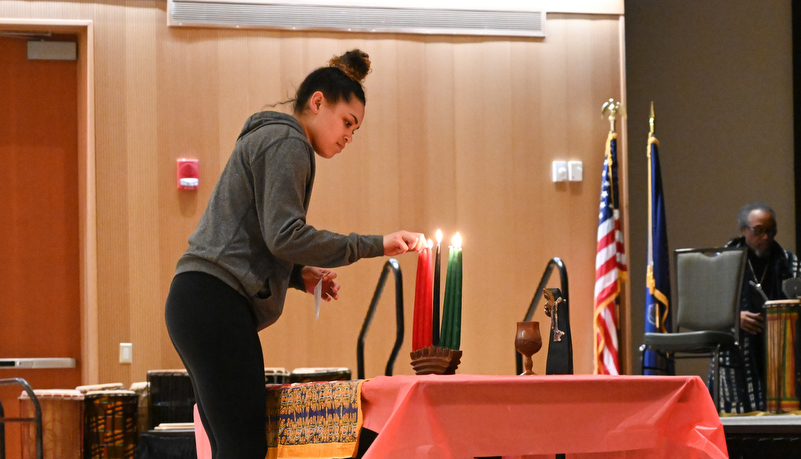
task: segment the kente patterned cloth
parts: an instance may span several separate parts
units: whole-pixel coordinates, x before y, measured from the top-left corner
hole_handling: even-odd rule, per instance
[[[267,395],[268,437],[268,458],[341,458],[354,456],[358,446],[358,435],[363,422],[361,406],[361,388],[364,380],[337,381],[268,386]]]

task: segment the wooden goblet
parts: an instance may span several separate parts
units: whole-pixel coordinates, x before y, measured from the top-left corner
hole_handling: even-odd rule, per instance
[[[524,372],[520,375],[532,375],[536,374],[532,370],[532,355],[539,351],[542,346],[542,340],[538,321],[525,321],[521,322],[517,322],[517,331],[515,341],[515,348],[524,357]]]

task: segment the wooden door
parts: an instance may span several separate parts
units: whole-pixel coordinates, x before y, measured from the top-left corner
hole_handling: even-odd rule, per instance
[[[73,388],[81,383],[80,358],[81,348],[79,246],[77,67],[76,61],[28,60],[26,39],[0,37],[0,358],[43,357],[72,357],[79,363],[75,369],[0,369],[0,378],[23,377],[34,389]],[[0,386],[0,397],[7,415],[17,415],[19,387]],[[6,429],[8,459],[19,458],[19,427],[9,423]]]

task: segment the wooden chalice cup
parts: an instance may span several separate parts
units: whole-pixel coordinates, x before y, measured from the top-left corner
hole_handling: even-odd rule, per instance
[[[517,331],[515,341],[515,348],[524,357],[524,372],[520,375],[532,375],[536,374],[532,370],[533,363],[532,359],[532,355],[539,351],[542,346],[542,340],[538,321],[523,321],[517,323]]]

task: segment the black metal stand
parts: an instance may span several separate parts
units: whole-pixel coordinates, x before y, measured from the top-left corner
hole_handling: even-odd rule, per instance
[[[396,326],[396,339],[385,370],[385,376],[391,376],[393,371],[394,363],[403,342],[404,332],[404,322],[403,299],[402,276],[401,270],[397,260],[391,258],[385,264],[383,268],[364,322],[358,338],[357,349],[357,379],[365,379],[364,362],[364,340],[373,317],[387,278],[390,271],[394,274],[395,282]]]
[[[559,341],[554,341],[553,329],[549,335],[549,342],[548,355],[546,363],[546,374],[573,374],[572,334],[570,329],[568,291],[568,278],[566,268],[562,260],[555,256],[548,262],[523,321],[530,321],[547,285],[554,268],[558,268],[561,282],[561,289],[548,289],[553,295],[555,299],[563,298],[558,307],[558,315],[557,328],[565,333]],[[515,351],[516,361],[516,374],[523,373],[522,356]]]

